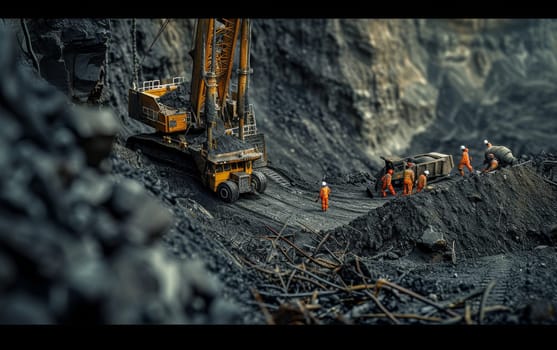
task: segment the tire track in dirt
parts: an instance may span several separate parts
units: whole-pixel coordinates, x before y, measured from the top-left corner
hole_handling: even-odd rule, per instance
[[[480,283],[481,288],[485,288],[492,281],[496,282],[488,297],[486,305],[483,307],[490,305],[501,305],[505,299],[505,292],[507,289],[507,282],[512,265],[512,261],[504,254],[497,255],[486,257],[481,259],[483,263],[487,268],[487,273],[483,277]],[[478,299],[474,304],[475,307],[479,308],[480,300]]]
[[[344,192],[332,195],[329,209],[325,214],[320,210],[320,203],[315,203],[318,194],[301,188],[277,172],[269,168],[260,168],[268,177],[269,181],[266,193],[254,195],[258,198],[246,198],[233,204],[241,210],[249,212],[259,218],[266,218],[278,223],[283,224],[289,216],[295,216],[290,222],[291,227],[295,221],[304,223],[296,226],[305,229],[304,224],[318,231],[325,229],[330,229],[348,223],[356,217],[366,214],[370,210],[376,208],[386,203],[384,199],[372,199],[367,196],[364,189],[357,191]]]

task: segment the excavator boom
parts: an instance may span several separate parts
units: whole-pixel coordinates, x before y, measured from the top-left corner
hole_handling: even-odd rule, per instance
[[[191,92],[192,108],[195,116],[202,117],[206,95],[205,82],[203,74],[210,70],[210,65],[213,61],[212,53],[215,52],[215,69],[217,97],[217,105],[221,107],[225,107],[227,100],[227,96],[230,85],[235,54],[241,20],[239,19],[200,19],[196,27],[196,31],[194,40],[195,46],[192,53],[193,59],[193,71],[191,83]],[[224,108],[220,108],[220,117],[223,118]],[[213,42],[216,48],[213,50]]]

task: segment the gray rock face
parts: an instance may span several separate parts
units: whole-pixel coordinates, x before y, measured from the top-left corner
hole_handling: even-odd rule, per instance
[[[104,83],[106,53],[111,35],[108,19],[34,19],[27,21],[33,48],[38,58],[42,76],[47,80],[69,96],[76,102],[96,102],[100,97]]]
[[[465,144],[470,147],[474,165],[482,162],[484,137],[496,144],[509,146],[516,155],[555,148],[551,139],[557,130],[554,103],[556,66],[555,51],[548,45],[555,40],[555,20],[307,20],[254,20],[254,28],[252,93],[261,119],[259,128],[273,136],[268,138],[270,159],[279,158],[281,163],[293,168],[297,160],[303,159],[303,164],[313,164],[314,159],[329,159],[326,163],[308,167],[326,172],[340,171],[347,168],[367,168],[383,154],[414,154],[435,151],[458,155],[459,144]],[[286,135],[274,131],[284,129],[294,136]],[[297,171],[305,171],[299,165]],[[295,149],[293,158],[290,149]]]
[[[251,68],[249,96],[255,107],[259,130],[273,137],[267,137],[269,158],[278,165],[308,176],[336,175],[350,169],[369,171],[370,167],[380,165],[379,155],[437,151],[458,155],[459,144],[469,145],[473,166],[481,164],[484,138],[510,148],[517,157],[526,152],[552,151],[551,138],[557,130],[553,100],[557,68],[553,46],[557,22],[553,20],[416,20],[314,19],[292,20],[257,19],[253,21]],[[86,100],[94,81],[98,81],[103,69],[108,76],[108,101],[122,121],[121,139],[151,129],[127,117],[127,90],[132,85],[133,69],[131,42],[131,19],[117,20],[37,20],[28,22],[36,50],[40,55],[47,79],[81,101]],[[137,19],[136,23],[140,81],[185,76],[187,82],[191,74],[191,59],[187,53],[192,46],[194,20],[171,20],[163,33],[148,51],[163,20]],[[109,64],[102,65],[105,53]]]

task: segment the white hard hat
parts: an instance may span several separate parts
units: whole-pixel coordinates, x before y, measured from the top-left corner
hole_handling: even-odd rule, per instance
[[[327,185],[325,181],[323,181],[322,184],[322,186],[326,186]]]
[[[425,175],[429,175],[429,171],[427,170],[425,170],[424,173]]]
[[[460,148],[462,150],[464,150],[466,147],[463,145],[461,145]]]
[[[488,144],[489,142],[486,138],[484,141],[484,144]]]

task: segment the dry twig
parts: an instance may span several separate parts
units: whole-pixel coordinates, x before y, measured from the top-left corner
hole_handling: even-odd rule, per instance
[[[479,319],[477,323],[482,324],[485,312],[484,313],[484,308],[486,305],[487,300],[490,292],[492,290],[496,283],[495,279],[489,283],[486,288],[483,295],[480,303],[479,312]]]
[[[251,288],[251,291],[261,310],[265,318],[268,325],[272,325],[276,324],[272,316],[269,312],[264,303],[261,296],[258,291],[254,288]]]
[[[425,297],[405,288],[383,279],[379,279],[376,283],[376,294],[382,286],[386,286],[399,291],[408,295],[425,303],[434,307],[439,310],[444,312],[454,317],[460,316],[457,313],[438,304],[430,300]]]

